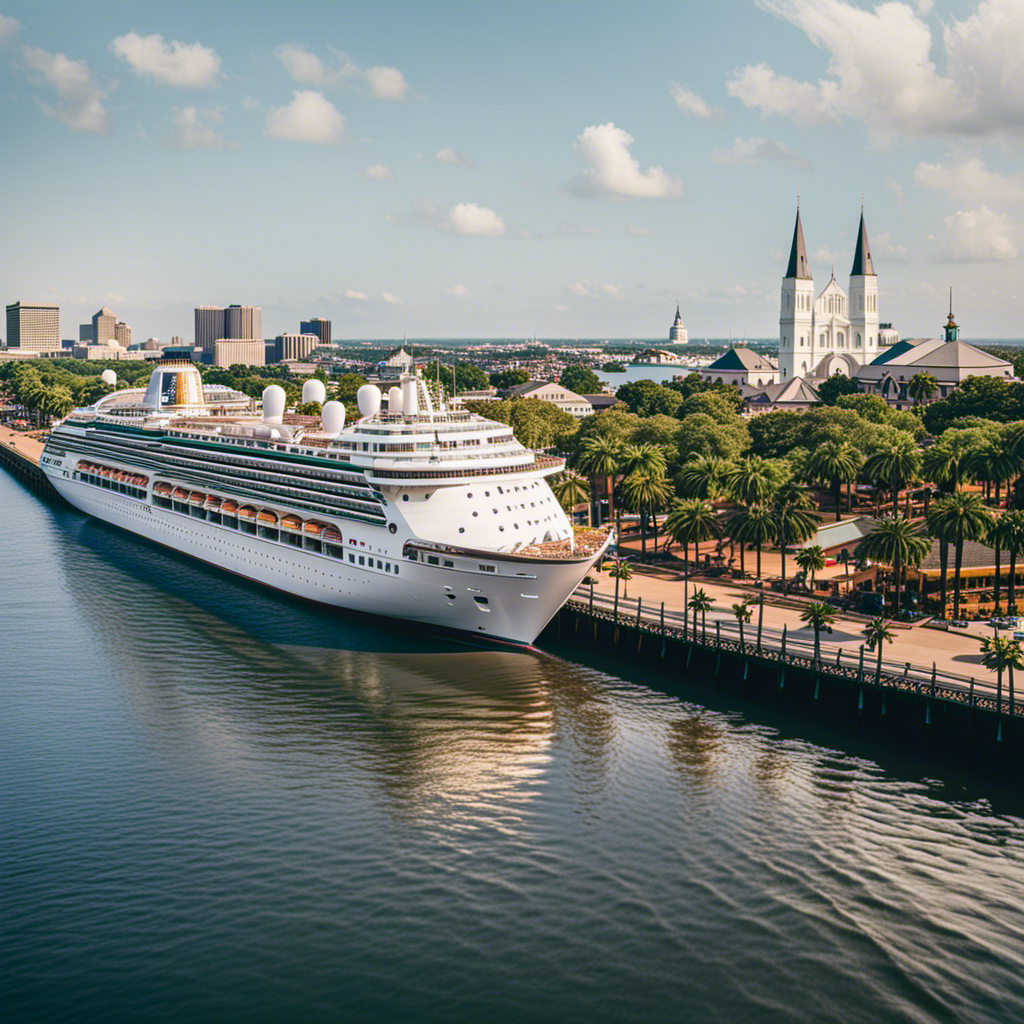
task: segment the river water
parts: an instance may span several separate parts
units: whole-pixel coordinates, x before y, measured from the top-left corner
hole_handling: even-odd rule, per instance
[[[37,499],[0,472],[0,639],[0,1004],[4,1021],[353,1021],[992,1022],[1024,1019],[1024,803],[1012,787],[867,752],[860,742],[772,718],[724,693],[694,703],[695,686],[622,664],[577,664],[553,654],[477,649],[292,603]]]

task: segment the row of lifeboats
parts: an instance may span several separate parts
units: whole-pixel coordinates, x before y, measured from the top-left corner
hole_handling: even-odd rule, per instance
[[[116,482],[123,483],[142,488],[148,486],[149,478],[143,475],[96,464],[85,461],[80,461],[77,466],[77,472],[106,478]]]
[[[154,486],[154,494],[179,502],[201,507],[208,511],[253,521],[265,526],[311,535],[327,542],[342,543],[341,532],[332,525],[314,520],[304,520],[293,514],[280,515],[272,510],[239,503],[233,500],[173,486],[166,482],[157,482]]]

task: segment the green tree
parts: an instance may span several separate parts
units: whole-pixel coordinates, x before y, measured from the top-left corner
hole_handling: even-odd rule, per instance
[[[614,519],[614,492],[615,478],[619,471],[622,463],[622,444],[604,437],[590,437],[583,442],[577,459],[580,469],[592,477],[605,477],[609,503],[609,519]]]
[[[746,424],[741,417],[735,416],[724,422],[718,422],[714,418],[703,413],[693,413],[681,420],[682,428],[679,435],[679,455],[683,462],[699,454],[716,455],[731,459],[737,458],[749,447],[750,435]]]
[[[578,504],[587,503],[588,521],[588,526],[592,525],[590,500],[591,490],[589,481],[582,475],[571,469],[566,469],[551,479],[551,488],[556,498],[565,512],[571,516],[573,510]]]
[[[811,455],[805,467],[805,475],[808,481],[829,487],[833,497],[836,521],[840,521],[840,496],[843,483],[847,484],[848,511],[852,511],[849,488],[856,479],[863,461],[863,455],[853,445],[846,442],[829,441],[818,446]]]
[[[646,417],[657,414],[676,416],[683,399],[677,392],[648,379],[626,382],[617,387],[616,398],[630,411]]]
[[[590,368],[582,364],[570,364],[563,370],[558,383],[568,390],[580,395],[601,393],[603,386],[601,380]]]
[[[752,607],[746,598],[740,603],[734,603],[731,607],[732,613],[737,620],[739,630],[740,644],[741,650],[745,649],[744,624],[749,623],[751,619],[752,611]]]
[[[860,391],[857,382],[851,378],[838,372],[823,381],[816,388],[819,397],[823,403],[830,406],[835,405],[840,396],[856,394]]]
[[[605,373],[622,373],[626,372],[626,367],[621,361],[614,360],[603,363],[601,369]]]
[[[825,626],[830,626],[836,622],[836,611],[829,603],[818,601],[811,601],[804,608],[800,616],[801,621],[811,626],[814,630],[814,658],[816,663],[820,663],[820,631]]]
[[[901,601],[902,575],[907,566],[919,566],[931,547],[930,540],[922,532],[919,526],[901,514],[880,516],[873,531],[866,536],[857,547],[855,552],[857,559],[868,559],[891,567],[893,582],[892,590],[894,617],[899,618]]]
[[[682,466],[676,478],[676,484],[682,496],[715,500],[723,496],[728,490],[727,478],[732,467],[728,460],[715,456],[699,455]]]
[[[799,568],[810,576],[810,588],[813,592],[816,573],[824,569],[826,560],[823,548],[819,545],[811,545],[798,551],[794,559]]]
[[[931,400],[932,396],[938,388],[939,383],[936,377],[928,371],[922,370],[915,374],[911,379],[908,385],[907,392],[913,401],[915,406],[919,406]]]
[[[981,641],[982,663],[986,668],[997,673],[997,713],[1002,715],[1002,678],[1004,670],[1008,672],[1010,715],[1014,714],[1014,706],[1013,669],[1024,669],[1024,656],[1018,643],[1010,639],[997,636],[986,637]]]
[[[730,492],[735,499],[745,505],[750,505],[768,500],[778,488],[778,478],[771,463],[765,458],[753,454],[742,458],[733,463],[725,478],[725,482]]]
[[[489,378],[491,387],[502,390],[518,386],[526,383],[531,379],[528,371],[524,369],[508,369],[508,370],[492,373]]]
[[[322,405],[319,401],[311,400],[299,406],[298,412],[302,415],[311,416],[320,416],[322,411]]]
[[[980,541],[987,533],[991,516],[979,495],[957,491],[952,494],[938,497],[932,505],[927,520],[928,528],[932,535],[954,545],[955,558],[954,569],[954,592],[953,619],[959,620],[961,568],[964,541]],[[942,615],[945,615],[945,566],[942,574],[943,582],[942,595],[943,605]]]
[[[814,509],[813,503],[805,492],[794,486],[786,486],[776,493],[772,504],[774,524],[774,536],[780,547],[782,592],[786,590],[786,572],[785,565],[786,547],[803,542],[815,535],[821,517]]]
[[[618,581],[621,581],[623,585],[623,594],[624,598],[628,599],[628,581],[632,578],[633,572],[629,562],[617,558],[609,571],[610,577],[617,579],[616,590],[617,595]],[[616,622],[617,620],[617,601],[616,603]]]
[[[888,424],[892,421],[893,411],[884,398],[876,394],[858,394],[841,395],[836,402],[837,408],[852,411],[864,419],[879,424]]]
[[[1010,511],[997,516],[988,528],[987,539],[995,548],[996,556],[996,580],[995,589],[996,613],[999,611],[999,558],[1001,550],[1010,555],[1007,610],[1012,615],[1016,614],[1016,570],[1017,558],[1024,550],[1024,512]]]
[[[761,554],[763,545],[772,541],[775,536],[776,521],[773,508],[768,503],[758,503],[750,506],[741,507],[729,515],[726,520],[726,530],[730,538],[741,544],[741,561],[743,556],[743,550],[746,545],[754,545],[757,554],[756,573],[757,580],[761,578]]]
[[[884,643],[892,644],[894,640],[894,635],[888,627],[885,619],[879,615],[869,621],[867,625],[860,633],[866,637],[868,649],[877,652],[876,683],[881,684],[882,655]]]
[[[696,637],[697,627],[697,617],[698,611],[701,615],[702,629],[702,638],[706,641],[706,616],[707,612],[712,610],[713,606],[712,600],[703,588],[698,588],[694,593],[687,604],[693,613],[693,631],[694,637]]]
[[[898,501],[900,485],[915,478],[921,467],[921,455],[913,439],[903,434],[897,434],[881,444],[869,455],[864,464],[864,473],[872,480],[883,480],[888,483],[892,494],[894,517],[898,512]]]
[[[666,505],[672,494],[671,486],[662,473],[638,468],[629,473],[622,482],[620,489],[622,502],[630,509],[639,513],[641,529],[641,561],[646,562],[646,537],[648,516],[656,518],[657,512]]]
[[[722,525],[714,511],[705,500],[695,499],[676,499],[672,505],[665,523],[665,529],[672,541],[681,545],[684,551],[684,563],[689,564],[689,547],[692,543],[696,547],[702,542],[722,536]]]

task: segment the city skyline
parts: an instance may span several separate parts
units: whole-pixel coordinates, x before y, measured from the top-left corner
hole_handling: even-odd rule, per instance
[[[246,9],[222,3],[157,13],[138,5],[95,5],[86,12],[51,3],[0,3],[0,70],[7,141],[0,202],[7,234],[2,300],[56,302],[65,336],[107,304],[142,338],[191,334],[193,308],[227,300],[263,306],[268,338],[324,316],[338,339],[417,337],[667,337],[677,300],[690,337],[777,337],[779,297],[798,192],[815,288],[850,273],[862,197],[875,267],[887,282],[880,316],[906,335],[939,334],[950,285],[965,337],[1022,337],[1020,279],[1024,177],[1018,170],[1024,106],[1024,69],[1011,42],[1024,30],[1024,4],[922,1],[873,7],[835,0],[731,0],[699,9],[668,3],[493,7],[460,5],[312,6],[240,18]]]

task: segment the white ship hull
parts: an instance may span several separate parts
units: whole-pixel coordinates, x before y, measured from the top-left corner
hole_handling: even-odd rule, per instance
[[[57,491],[76,508],[99,519],[243,577],[297,597],[348,610],[394,618],[520,644],[530,644],[576,588],[599,555],[580,560],[546,560],[516,561],[496,552],[479,555],[498,568],[485,573],[470,567],[475,558],[459,558],[457,568],[445,568],[403,558],[402,548],[384,527],[362,526],[352,554],[367,566],[309,551],[155,506],[149,501],[98,488],[72,477],[70,457],[65,468],[55,458],[43,467]],[[348,536],[352,524],[343,524]]]

